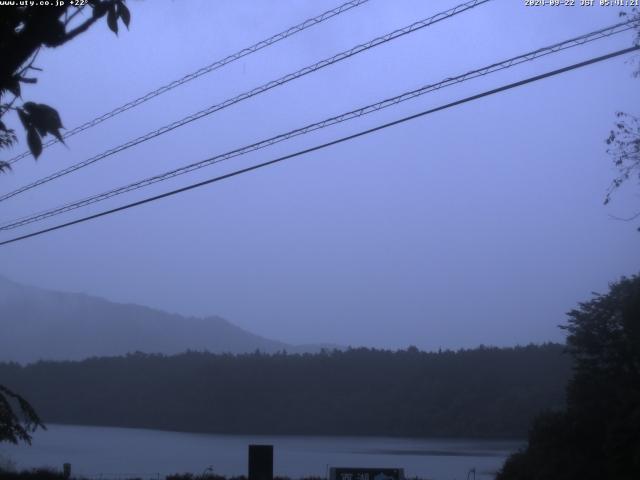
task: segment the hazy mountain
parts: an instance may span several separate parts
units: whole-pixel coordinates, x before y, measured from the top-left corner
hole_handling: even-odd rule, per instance
[[[317,351],[322,347],[312,345],[294,346],[253,334],[217,316],[203,318],[185,317],[138,305],[113,303],[104,299],[83,294],[57,292],[19,284],[0,276],[0,361],[33,362],[41,359],[64,360],[73,360],[96,356],[120,355],[135,351],[170,354],[191,350],[207,350],[211,352],[252,352],[258,349],[263,352],[273,352],[285,349],[290,352]]]

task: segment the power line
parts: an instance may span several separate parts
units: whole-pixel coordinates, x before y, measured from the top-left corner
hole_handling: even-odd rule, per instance
[[[75,164],[0,196],[0,202],[92,164],[105,158],[147,141],[235,104],[301,77],[403,36],[412,33],[488,2],[492,0],[471,0],[445,11],[384,35],[362,44],[289,74],[219,103],[165,126],[85,160]]]
[[[208,166],[258,150],[295,137],[363,116],[434,91],[501,70],[570,48],[625,32],[640,24],[637,20],[624,22],[607,27],[514,57],[431,84],[419,88],[324,120],[221,154],[141,180],[86,198],[51,209],[6,222],[0,226],[0,231],[7,231],[57,215],[64,213],[126,193]]]
[[[314,26],[368,2],[370,0],[352,0],[307,20],[270,37],[199,69],[154,90],[113,110],[68,131],[62,136],[66,139],[146,102],[192,80],[209,73],[233,62]],[[12,164],[31,155],[30,151],[25,151],[6,162]],[[56,138],[43,143],[44,149],[58,142]]]
[[[262,163],[177,189],[95,214],[7,240],[0,242],[0,246],[6,245],[84,222],[155,201],[217,182],[309,153],[316,151],[385,129],[400,124],[443,110],[531,83],[603,61],[638,50],[640,46],[634,46],[558,69],[515,82],[456,101],[387,123],[347,136]]]

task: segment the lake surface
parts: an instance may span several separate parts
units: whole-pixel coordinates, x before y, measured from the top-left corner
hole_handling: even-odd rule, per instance
[[[209,466],[216,473],[226,475],[247,475],[247,453],[249,444],[274,444],[274,475],[296,478],[313,475],[325,477],[328,466],[357,467],[399,467],[405,469],[405,476],[439,480],[466,480],[469,469],[476,468],[476,479],[490,479],[509,454],[522,446],[523,442],[515,441],[387,438],[383,437],[349,437],[226,435],[183,433],[138,429],[50,425],[47,431],[35,433],[32,447],[1,444],[0,456],[13,460],[19,468],[50,466],[61,469],[64,462],[72,463],[73,474],[93,478],[120,478],[134,475],[143,478],[163,478],[167,474],[189,472],[200,474]]]

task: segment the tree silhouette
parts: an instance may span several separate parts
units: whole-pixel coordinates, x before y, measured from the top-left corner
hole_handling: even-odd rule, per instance
[[[561,344],[507,348],[484,347],[471,350],[422,352],[413,347],[406,350],[390,351],[361,348],[308,354],[215,354],[203,352],[188,352],[173,356],[139,353],[118,357],[91,358],[78,362],[43,361],[25,366],[0,363],[0,376],[34,401],[42,415],[52,422],[81,425],[125,426],[180,431],[259,434],[382,435],[421,437],[522,437],[536,414],[543,408],[562,408],[565,388],[571,371],[571,363]]]
[[[19,395],[0,384],[0,441],[8,441],[17,444],[20,440],[30,444],[31,438],[30,433],[34,431],[37,427],[45,428],[36,412],[30,404],[23,398]],[[17,414],[13,411],[12,403],[17,403],[19,410]]]
[[[21,98],[21,84],[27,83],[32,84],[38,82],[32,73],[41,70],[33,64],[41,48],[55,48],[65,44],[87,30],[100,19],[106,16],[108,26],[114,33],[118,33],[118,20],[128,27],[130,20],[130,14],[124,0],[87,0],[87,2],[74,2],[79,6],[67,4],[62,6],[27,6],[3,7],[0,17],[0,91],[0,149],[9,147],[16,143],[17,137],[14,129],[6,125],[2,118],[10,111],[15,111],[25,131],[29,148],[34,157],[38,158],[42,151],[42,137],[50,134],[62,141],[60,130],[63,126],[58,112],[49,105],[27,102],[20,106],[13,105]],[[0,160],[0,172],[11,169],[10,163]],[[85,12],[90,11],[88,18],[78,21]]]
[[[33,73],[41,70],[33,64],[41,48],[54,48],[62,46],[87,30],[100,19],[106,16],[108,27],[117,35],[119,19],[128,29],[130,14],[124,0],[88,0],[72,6],[70,1],[62,6],[3,6],[0,15],[0,91],[0,149],[5,149],[18,142],[15,129],[8,127],[2,119],[8,112],[15,111],[26,133],[27,143],[32,154],[37,159],[42,151],[42,137],[50,134],[62,141],[60,130],[63,126],[60,116],[55,109],[45,104],[26,102],[19,106],[14,105],[21,99],[21,84],[38,82]],[[0,384],[0,441],[9,441],[15,443],[22,441],[30,443],[32,430],[44,426],[32,406],[23,397]],[[11,169],[11,165],[5,161],[0,160],[0,173]],[[81,19],[89,11],[88,18]]]
[[[628,180],[635,178],[640,182],[640,117],[619,110],[616,114],[616,120],[614,126],[606,140],[608,147],[607,151],[612,158],[617,174],[608,189],[604,201],[605,205],[610,202],[615,191]],[[634,20],[640,20],[640,10],[634,7],[630,13]],[[638,32],[634,41],[634,45],[640,45],[640,27],[636,27]],[[640,217],[640,211],[634,215],[626,220],[630,221]],[[632,73],[636,77],[640,77],[640,66]],[[620,17],[630,16],[625,12],[621,12]]]
[[[508,460],[497,480],[572,479],[586,480],[607,478],[621,480],[640,479],[640,275],[611,284],[609,294],[596,296],[591,300],[581,304],[569,313],[568,325],[564,327],[568,332],[567,349],[574,360],[574,372],[567,389],[566,410],[561,412],[546,412],[536,418],[530,431],[527,448]]]

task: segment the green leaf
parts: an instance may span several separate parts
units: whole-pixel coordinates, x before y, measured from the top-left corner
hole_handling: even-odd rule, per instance
[[[29,128],[35,127],[41,137],[47,134],[46,121],[42,112],[34,102],[26,102],[23,106],[29,117]]]
[[[17,112],[20,120],[24,128],[26,129],[30,128],[31,124],[31,121],[28,113],[27,113],[21,108],[17,108]]]
[[[64,128],[62,124],[61,119],[57,111],[53,108],[48,105],[44,104],[34,104],[31,102],[26,102],[32,104],[30,106],[33,111],[32,114],[38,111],[38,114],[43,120],[45,122],[49,129],[55,129]]]
[[[128,29],[129,28],[130,20],[130,12],[128,8],[124,3],[125,2],[120,2],[117,4],[118,8],[118,14],[127,28]]]
[[[107,22],[108,26],[116,35],[118,34],[117,15],[116,10],[114,5],[110,5],[107,15]]]
[[[24,83],[35,84],[37,83],[37,78],[29,77],[25,77],[21,76],[17,78],[19,79],[19,81]]]
[[[37,132],[35,128],[29,128],[27,132],[27,142],[30,150],[33,156],[37,159],[40,155],[42,151],[42,144],[41,139]]]
[[[50,133],[56,137],[58,141],[64,144],[65,143],[61,134],[59,130],[57,129],[55,129],[50,131]]]
[[[98,0],[89,0],[89,4],[93,10],[92,15],[95,18],[99,18],[103,16],[107,13],[108,9],[108,5],[105,3]]]
[[[50,134],[54,135],[59,141],[63,142],[59,129],[63,127],[60,117],[57,111],[48,105],[31,102],[26,102],[23,107],[26,112],[30,115],[30,122],[37,130],[41,137]]]

